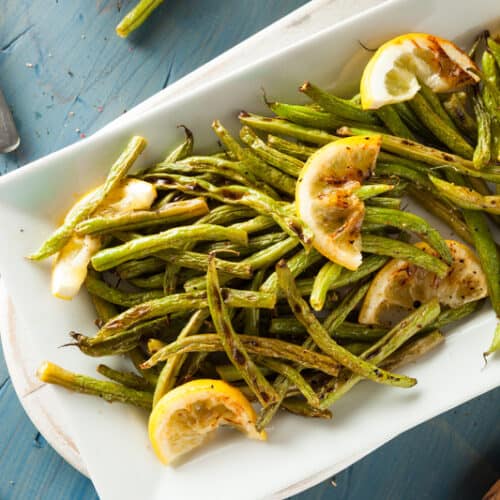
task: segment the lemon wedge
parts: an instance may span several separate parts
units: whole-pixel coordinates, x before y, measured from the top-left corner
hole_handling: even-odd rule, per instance
[[[409,100],[420,90],[419,80],[435,92],[450,92],[479,81],[478,68],[468,55],[450,41],[433,35],[422,33],[409,33],[392,39],[381,46],[372,57],[365,68],[362,76],[360,89],[362,109],[377,109],[384,105]]]
[[[299,216],[313,232],[313,245],[316,250],[333,262],[352,270],[357,269],[362,262],[361,247],[361,235],[360,230],[364,215],[364,203],[355,195],[362,181],[369,177],[374,169],[381,142],[380,136],[365,137],[361,136],[354,136],[335,141],[322,147],[309,158],[302,170],[297,183],[296,192],[296,208]]]
[[[100,248],[100,239],[92,236],[87,236],[81,237],[74,234],[66,245],[60,250],[53,264],[51,282],[51,289],[52,293],[55,297],[67,300],[71,300],[79,291],[87,275],[87,267],[91,258]]]
[[[94,214],[95,215],[112,212],[116,213],[137,210],[149,209],[153,203],[157,195],[156,187],[152,183],[132,178],[124,179],[115,189],[113,189],[103,201]]]
[[[256,414],[253,408],[241,391],[221,380],[199,379],[187,383],[177,387],[163,396],[153,409],[149,419],[149,435],[154,451],[162,463],[166,465],[203,444],[216,430],[221,425],[227,424],[243,432],[251,439],[266,440],[266,432],[258,432],[256,428]]]
[[[73,235],[66,245],[60,250],[56,257],[52,268],[51,285],[52,294],[58,298],[70,300],[77,295],[87,275],[87,268],[91,258],[100,249],[101,241],[99,237],[89,235],[83,236]],[[150,208],[157,195],[155,186],[148,182],[131,178],[123,181],[106,197],[96,210],[93,215],[116,213]],[[91,196],[93,191],[85,195]]]
[[[361,324],[377,324],[390,326],[405,316],[413,309],[437,296],[440,303],[452,308],[456,308],[469,302],[486,297],[488,293],[486,277],[475,254],[468,246],[453,240],[445,240],[452,256],[452,263],[446,277],[438,278],[435,274],[402,260],[394,259],[387,263],[378,273],[374,279],[366,295],[358,319]],[[437,252],[424,242],[420,242],[415,245],[430,254],[439,257]]]

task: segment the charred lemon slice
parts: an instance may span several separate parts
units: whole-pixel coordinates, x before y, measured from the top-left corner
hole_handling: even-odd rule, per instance
[[[446,276],[439,279],[435,274],[401,260],[394,259],[387,263],[378,273],[374,279],[365,297],[359,316],[359,322],[365,324],[391,325],[406,315],[413,309],[435,297],[444,305],[455,308],[472,301],[478,300],[487,296],[487,284],[485,275],[475,254],[468,246],[453,240],[446,240],[452,256],[452,263]],[[421,249],[437,257],[437,252],[424,242],[415,244]]]
[[[409,100],[420,90],[419,80],[435,92],[450,92],[479,81],[478,68],[468,55],[450,41],[433,35],[422,33],[410,33],[392,39],[381,46],[375,53],[365,68],[362,76],[360,89],[362,108],[367,109],[376,109],[384,105]]]
[[[355,195],[362,181],[370,176],[374,169],[381,142],[380,136],[365,137],[355,136],[338,140],[322,147],[310,157],[302,169],[296,188],[296,207],[299,216],[313,232],[313,246],[328,259],[351,270],[357,269],[361,263],[361,235],[360,230],[364,215],[364,203]]]
[[[149,436],[154,450],[160,461],[166,465],[203,444],[216,430],[221,425],[227,424],[243,432],[251,439],[266,440],[266,432],[258,432],[256,428],[256,414],[253,408],[241,391],[221,380],[200,379],[192,381],[177,387],[163,396],[153,409],[149,421]]]

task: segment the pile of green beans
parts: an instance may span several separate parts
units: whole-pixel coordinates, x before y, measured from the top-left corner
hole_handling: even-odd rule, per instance
[[[150,409],[171,389],[194,378],[221,378],[239,387],[248,398],[262,405],[257,427],[265,428],[280,408],[305,417],[331,418],[329,407],[362,379],[407,389],[418,381],[391,370],[424,354],[444,341],[441,329],[474,313],[484,301],[469,302],[455,309],[442,308],[436,298],[418,305],[392,328],[357,323],[357,313],[377,272],[391,259],[401,259],[442,279],[448,274],[453,258],[443,236],[424,217],[405,211],[407,195],[445,223],[460,238],[475,248],[488,282],[489,300],[500,316],[500,267],[494,227],[500,217],[500,44],[489,37],[482,59],[482,82],[474,87],[440,97],[425,87],[411,100],[372,111],[362,110],[357,99],[342,99],[306,81],[299,90],[314,102],[310,105],[265,101],[275,117],[240,112],[241,129],[234,135],[217,120],[211,125],[223,149],[208,155],[195,155],[193,134],[185,128],[186,138],[160,162],[133,175],[155,187],[158,196],[150,210],[93,214],[101,202],[126,176],[146,141],[135,137],[113,166],[105,183],[76,204],[67,215],[63,225],[30,257],[38,261],[58,252],[73,235],[98,237],[102,247],[92,257],[84,285],[94,301],[99,329],[95,335],[71,332],[72,344],[91,357],[127,354],[136,368],[135,373],[118,371],[103,364],[96,369],[112,383],[74,374],[47,363],[40,372],[41,379],[73,390]],[[382,136],[382,144],[374,174],[355,194],[365,203],[362,231],[363,263],[353,272],[323,257],[313,247],[314,235],[295,213],[295,184],[306,161],[323,145],[349,135]],[[499,327],[486,355],[500,348]],[[431,254],[412,244],[423,239],[435,252]]]

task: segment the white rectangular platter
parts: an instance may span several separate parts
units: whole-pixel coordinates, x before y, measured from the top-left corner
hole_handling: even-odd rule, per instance
[[[70,303],[54,299],[49,292],[49,265],[36,265],[24,259],[54,227],[77,197],[102,181],[110,164],[133,133],[144,135],[150,144],[141,161],[143,165],[160,159],[168,149],[182,139],[175,126],[182,122],[194,131],[199,151],[216,148],[216,140],[210,129],[210,122],[216,117],[236,131],[238,110],[265,112],[260,91],[263,86],[271,97],[290,102],[301,100],[295,89],[306,79],[327,87],[346,88],[356,81],[368,56],[359,43],[372,47],[393,36],[410,31],[426,31],[467,43],[483,28],[499,28],[500,8],[496,0],[457,5],[453,0],[399,0],[384,5],[318,34],[268,59],[264,59],[222,79],[212,81],[192,93],[170,101],[85,141],[53,154],[0,179],[0,225],[2,232],[0,251],[0,272],[16,311],[26,327],[19,331],[28,336],[32,349],[31,357],[40,361],[49,359],[75,371],[92,374],[97,361],[70,349],[57,349],[68,340],[68,331],[95,332],[93,309],[84,293]],[[102,499],[165,498],[261,498],[301,489],[344,467],[405,430],[500,384],[500,361],[494,357],[485,369],[481,354],[489,343],[495,323],[493,313],[485,309],[472,320],[455,329],[444,347],[418,364],[407,368],[407,373],[418,378],[418,386],[409,391],[386,388],[364,383],[334,407],[334,420],[326,422],[311,421],[281,414],[269,431],[269,440],[266,444],[247,441],[237,434],[225,433],[186,463],[176,468],[163,468],[154,457],[147,439],[147,416],[140,411],[51,388],[56,394],[73,437]]]

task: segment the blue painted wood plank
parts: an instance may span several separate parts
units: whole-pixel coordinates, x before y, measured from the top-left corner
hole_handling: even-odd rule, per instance
[[[0,84],[12,108],[23,140],[21,149],[13,155],[0,155],[0,174],[16,168],[80,139],[80,134],[90,134],[131,107],[305,2],[305,0],[182,0],[167,0],[143,29],[125,42],[114,35],[114,27],[133,0],[107,0],[62,2],[41,0],[3,0],[0,15]],[[404,434],[335,477],[336,488],[329,480],[295,498],[300,499],[432,499],[479,498],[500,474],[500,425],[497,418],[500,405],[500,388]],[[38,433],[24,413],[14,392],[0,350],[0,499],[97,499],[91,483],[60,458]]]

